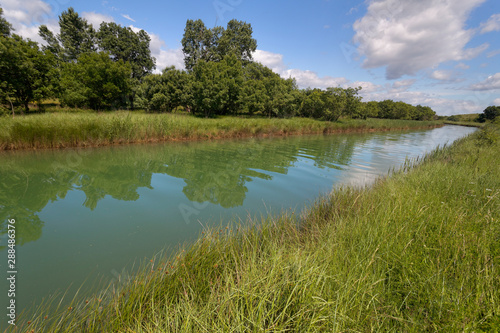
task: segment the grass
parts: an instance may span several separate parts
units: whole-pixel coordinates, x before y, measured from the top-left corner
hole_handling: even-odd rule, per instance
[[[15,149],[30,149],[80,147],[143,142],[154,142],[172,140],[192,140],[258,136],[265,136],[364,131],[436,127],[442,125],[442,122],[432,121],[386,120],[377,119],[359,120],[345,120],[338,122],[327,122],[303,118],[279,119],[224,117],[213,119],[198,118],[187,115],[165,114],[149,114],[121,111],[109,113],[52,113],[0,118],[0,149],[4,150]]]
[[[107,292],[87,299],[74,300],[70,307],[47,313],[43,305],[32,319],[18,323],[20,331],[73,332],[190,332],[293,331],[360,332],[377,331],[410,332],[434,331],[449,332],[466,331],[487,332],[500,330],[500,153],[500,129],[491,125],[480,132],[459,141],[448,147],[438,149],[421,159],[407,162],[401,169],[369,188],[342,187],[319,199],[312,207],[300,214],[289,212],[254,223],[252,227],[243,229],[237,225],[227,229],[206,230],[195,243],[171,258],[156,257],[145,263],[137,276],[117,286],[110,286]]]

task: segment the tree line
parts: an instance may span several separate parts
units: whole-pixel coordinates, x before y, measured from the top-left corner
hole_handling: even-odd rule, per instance
[[[57,98],[62,105],[98,110],[127,109],[143,109],[149,112],[170,112],[182,109],[197,115],[210,116],[244,114],[271,117],[286,117],[299,116],[334,121],[343,116],[354,118],[378,117],[382,118],[427,120],[435,117],[435,112],[429,107],[388,100],[380,102],[363,102],[359,93],[362,87],[350,88],[332,87],[325,89],[299,89],[294,79],[281,77],[266,66],[253,61],[252,56],[257,47],[257,42],[252,36],[252,26],[248,23],[236,20],[229,21],[226,27],[207,28],[202,20],[187,20],[182,41],[185,70],[168,67],[159,74],[154,74],[155,60],[149,48],[150,36],[143,30],[136,31],[112,22],[103,22],[97,30],[71,7],[59,15],[60,32],[56,34],[43,25],[39,28],[39,34],[45,42],[43,46],[14,34],[12,27],[3,17],[0,8],[0,103],[10,107],[13,113],[15,106],[28,112],[30,103],[42,101],[49,98]]]

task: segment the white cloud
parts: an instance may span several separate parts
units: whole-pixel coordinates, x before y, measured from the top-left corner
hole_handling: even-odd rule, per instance
[[[430,74],[430,78],[440,81],[444,83],[444,82],[448,83],[457,82],[463,81],[464,80],[457,77],[457,72],[450,70],[435,70]]]
[[[499,106],[500,104],[500,98],[496,98],[493,102],[493,105]]]
[[[388,79],[395,79],[405,75],[412,75],[423,69],[435,67],[445,61],[453,60],[472,59],[485,50],[489,46],[485,44],[473,49],[465,49],[466,45],[473,36],[473,31],[464,29],[465,23],[471,11],[486,0],[467,0],[459,1],[437,0],[409,1],[391,0],[372,0],[369,5],[365,16],[354,23],[353,27],[355,31],[354,41],[359,44],[358,52],[366,57],[362,65],[366,68],[373,68],[387,66],[386,75]]]
[[[490,58],[495,56],[499,54],[500,54],[500,49],[496,50],[494,50],[490,52],[487,53],[487,57]]]
[[[7,21],[11,23],[14,29],[14,33],[37,42],[44,42],[39,35],[38,37],[38,29],[39,25],[44,24],[48,26],[53,31],[58,31],[59,29],[57,21],[53,18],[52,7],[46,2],[39,0],[27,0],[23,1],[11,0],[2,0],[1,6],[4,11],[4,16]]]
[[[91,24],[94,28],[94,29],[98,30],[102,22],[114,22],[114,21],[113,17],[106,15],[94,12],[83,12],[79,15],[87,20],[87,22]]]
[[[487,79],[483,81],[469,86],[469,90],[482,91],[495,90],[500,89],[500,73],[496,73],[496,74],[490,76],[489,75]]]
[[[470,66],[465,64],[466,63],[460,63],[456,65],[455,68],[460,69],[461,69],[465,70],[470,68]]]
[[[254,60],[270,68],[284,78],[288,78],[290,77],[295,78],[300,88],[320,88],[335,87],[346,83],[349,81],[344,78],[337,78],[329,76],[320,77],[317,73],[309,70],[293,69],[289,69],[283,60],[283,55],[262,50],[256,50],[252,55]]]
[[[13,0],[2,0],[1,7],[3,8],[5,17],[7,20],[13,24],[19,24],[30,25],[35,22],[42,24],[44,24],[52,14],[52,7],[47,3],[43,1],[39,0],[27,0],[23,1]]]
[[[127,14],[121,14],[121,16],[133,22],[137,22]]]
[[[495,31],[500,31],[500,14],[494,14],[485,22],[481,24],[480,29],[481,27],[481,33],[485,33]]]

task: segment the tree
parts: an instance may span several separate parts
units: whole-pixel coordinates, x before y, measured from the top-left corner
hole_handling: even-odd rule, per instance
[[[98,46],[101,51],[108,52],[113,60],[117,61],[121,60],[130,63],[132,71],[132,88],[129,97],[130,105],[133,110],[134,106],[134,100],[136,93],[136,87],[138,87],[144,76],[151,73],[155,66],[155,58],[151,56],[150,43],[150,37],[143,29],[136,33],[129,27],[123,27],[113,22],[109,23],[103,22],[100,26],[98,33],[96,34]]]
[[[243,81],[242,63],[233,55],[225,57],[221,62],[211,62],[199,61],[193,69],[192,76],[193,74],[193,97],[192,102],[194,112],[204,113],[206,117],[231,113],[235,113],[238,109],[239,94]]]
[[[113,22],[110,23],[102,22],[96,36],[99,49],[110,54],[112,59],[116,61],[121,60],[126,62],[130,62],[132,70],[132,78],[141,80],[145,75],[150,74],[155,67],[155,58],[151,56],[150,43],[150,37],[143,29],[136,33],[129,27],[123,27]]]
[[[64,89],[62,96],[63,103],[73,106],[88,106],[95,110],[108,109],[114,107],[118,107],[125,104],[125,97],[129,91],[130,87],[131,65],[120,60],[114,62],[110,57],[108,53],[89,53],[80,55],[76,63],[64,64],[62,72],[62,85]]]
[[[343,114],[347,104],[347,95],[345,92],[345,90],[339,87],[334,88],[329,86],[324,93],[325,107],[323,114],[323,119],[331,121],[337,121],[342,114]]]
[[[164,69],[162,74],[152,74],[144,77],[143,81],[138,90],[138,105],[148,111],[171,111],[180,106],[187,107],[191,100],[191,94],[190,77],[185,71],[181,71],[172,66]]]
[[[195,20],[187,20],[182,42],[185,66],[188,71],[191,71],[200,60],[207,62],[214,61],[218,62],[228,55],[235,55],[238,60],[245,63],[252,59],[252,54],[256,49],[257,45],[256,40],[252,38],[252,30],[251,25],[243,21],[231,20],[228,24],[226,29],[218,26],[208,30],[201,19]]]
[[[350,87],[343,90],[346,96],[346,103],[345,108],[343,114],[348,116],[352,118],[366,118],[365,116],[360,113],[360,110],[361,98],[358,94],[358,92],[363,88],[359,86],[359,87],[354,88]]]
[[[182,49],[184,56],[184,62],[187,70],[191,71],[200,59],[207,61],[214,60],[209,58],[209,49],[213,48],[213,44],[216,42],[212,36],[212,32],[206,28],[202,20],[199,19],[195,21],[191,20],[187,20],[183,38],[181,42],[183,47]]]
[[[23,105],[25,110],[29,111],[29,102],[34,101],[38,101],[52,94],[52,71],[55,59],[52,54],[40,51],[36,42],[22,39],[20,36],[14,35],[11,37],[0,37],[0,85],[2,88],[2,98],[8,100],[13,110],[12,97],[16,99],[19,104]]]
[[[10,36],[12,30],[13,30],[12,26],[3,16],[3,10],[4,9],[0,8],[0,36],[6,37]]]
[[[219,43],[219,53],[222,57],[226,55],[233,54],[242,62],[248,62],[252,60],[252,53],[256,51],[257,43],[252,37],[253,30],[250,24],[243,21],[239,21],[234,19],[228,22],[227,27],[222,33]]]
[[[89,23],[70,7],[59,16],[60,33],[56,36],[44,25],[41,25],[39,29],[39,34],[48,44],[47,48],[52,51],[66,62],[74,62],[80,54],[92,52],[96,51],[96,41],[95,37],[96,33],[93,27]]]
[[[500,106],[488,106],[483,112],[483,113],[479,115],[478,120],[480,122],[485,122],[486,120],[490,120],[492,121],[496,119],[496,118],[500,116]]]

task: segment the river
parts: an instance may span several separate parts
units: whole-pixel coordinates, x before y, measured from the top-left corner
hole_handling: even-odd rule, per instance
[[[475,131],[469,127],[447,126],[429,130],[339,135],[319,135],[272,138],[258,138],[204,142],[183,142],[105,147],[101,148],[4,152],[0,152],[0,263],[2,278],[0,289],[2,307],[7,305],[7,256],[7,219],[15,219],[16,255],[16,303],[18,312],[48,296],[66,290],[70,296],[85,282],[83,292],[99,278],[106,282],[115,279],[135,262],[150,258],[163,249],[175,250],[178,245],[195,239],[205,227],[224,225],[238,218],[244,222],[247,217],[279,213],[283,209],[292,209],[298,212],[321,194],[327,193],[340,184],[367,185],[402,164],[406,158],[414,158]]]

